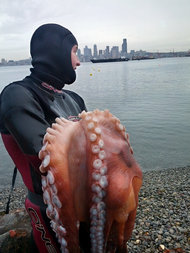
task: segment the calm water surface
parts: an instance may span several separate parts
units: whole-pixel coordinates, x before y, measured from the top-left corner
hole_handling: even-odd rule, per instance
[[[72,85],[67,87],[79,93],[85,100],[88,110],[101,109],[109,109],[114,115],[118,117],[126,128],[130,136],[130,141],[134,150],[134,154],[143,171],[161,169],[165,169],[173,167],[182,167],[190,164],[190,65],[190,58],[170,58],[151,60],[96,64],[88,63],[81,64],[77,71],[77,81]],[[6,84],[12,81],[21,79],[28,74],[30,66],[17,66],[13,67],[0,67],[0,92]],[[0,143],[0,186],[4,186],[11,181],[13,165],[1,142]]]

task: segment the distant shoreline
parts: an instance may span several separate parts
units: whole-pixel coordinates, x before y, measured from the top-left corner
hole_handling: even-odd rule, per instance
[[[171,53],[159,53],[160,55],[159,57],[158,53],[152,53],[150,58],[148,59],[153,59],[170,58],[177,58],[190,57],[190,53],[186,52],[176,52],[175,54]],[[8,61],[8,62],[4,64],[0,63],[0,67],[4,67],[17,66],[22,66],[31,65],[31,59],[27,59],[25,60],[21,60],[17,61],[11,60],[13,61]],[[145,58],[141,56],[135,56],[137,57],[132,58],[134,57],[129,58],[129,61],[138,60],[141,58]],[[91,62],[91,59],[87,61],[81,61],[81,63]],[[152,57],[154,58],[151,58]]]

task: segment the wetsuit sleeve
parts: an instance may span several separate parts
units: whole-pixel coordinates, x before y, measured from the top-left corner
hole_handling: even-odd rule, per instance
[[[45,118],[43,111],[40,105],[29,90],[19,85],[10,85],[2,92],[1,97],[1,120],[8,131],[13,137],[19,146],[22,151],[26,154],[33,155],[37,155],[42,145],[42,141],[46,130],[49,125]]]

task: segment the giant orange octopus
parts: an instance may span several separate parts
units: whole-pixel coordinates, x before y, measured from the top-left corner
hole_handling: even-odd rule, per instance
[[[88,224],[90,237],[91,251],[95,253],[112,252],[127,252],[127,242],[131,235],[134,225],[138,202],[138,195],[142,182],[142,173],[140,168],[133,156],[133,152],[129,142],[129,137],[120,121],[107,110],[103,111],[96,110],[92,112],[83,112],[79,114],[80,120],[76,122],[71,122],[63,118],[57,118],[52,127],[47,129],[39,156],[42,161],[40,168],[42,174],[42,181],[43,197],[44,201],[47,206],[46,212],[51,221],[51,226],[57,236],[60,246],[62,252],[80,252],[79,241],[79,226],[80,222],[84,222]]]

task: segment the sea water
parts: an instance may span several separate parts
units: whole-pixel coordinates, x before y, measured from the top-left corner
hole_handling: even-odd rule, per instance
[[[125,126],[130,137],[130,142],[134,150],[134,155],[141,167],[143,171],[163,169],[190,165],[190,58],[185,57],[183,58],[168,58],[148,60],[123,62],[94,64],[90,63],[82,63],[77,70],[77,79],[75,83],[64,88],[73,90],[82,96],[89,111],[97,108],[102,110],[107,109],[122,121],[120,122]],[[30,66],[13,66],[11,67],[0,67],[0,91],[10,82],[21,79],[30,73]],[[11,182],[12,173],[14,165],[5,150],[0,140],[0,187],[6,186],[7,182]],[[19,178],[18,183],[22,181]]]

